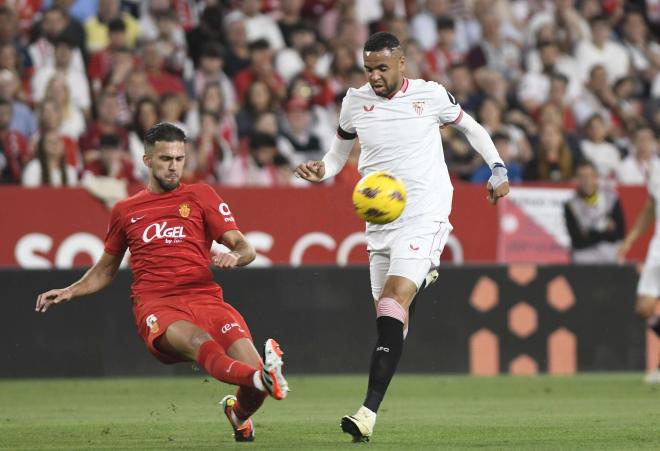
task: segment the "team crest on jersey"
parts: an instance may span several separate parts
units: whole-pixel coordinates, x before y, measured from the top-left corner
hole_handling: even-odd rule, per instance
[[[179,213],[181,217],[185,218],[189,217],[191,211],[189,206],[188,203],[183,203],[179,205]]]
[[[425,106],[425,102],[423,101],[414,101],[413,100],[412,105],[418,116],[421,116]]]

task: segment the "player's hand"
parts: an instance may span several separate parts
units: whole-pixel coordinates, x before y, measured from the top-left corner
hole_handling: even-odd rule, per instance
[[[621,245],[618,249],[617,252],[618,262],[621,264],[625,263],[625,256],[628,252],[632,246],[632,242],[628,240],[624,240]]]
[[[69,301],[72,297],[71,289],[67,288],[62,289],[54,289],[44,293],[40,294],[37,299],[35,310],[36,312],[45,313],[51,305],[55,305]]]
[[[319,183],[325,174],[325,165],[323,161],[308,161],[300,164],[295,170],[295,174],[299,177],[311,182]]]
[[[493,205],[497,204],[498,200],[508,194],[510,189],[508,182],[504,182],[495,189],[494,190],[490,183],[487,183],[488,196],[487,197],[488,202]]]
[[[230,252],[228,253],[220,253],[212,257],[212,262],[214,266],[224,269],[230,269],[237,266],[240,256],[237,252]]]

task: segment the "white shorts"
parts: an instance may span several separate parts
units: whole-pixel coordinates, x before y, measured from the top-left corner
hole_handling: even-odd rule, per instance
[[[448,221],[439,221],[425,218],[410,221],[399,229],[372,232],[368,232],[366,236],[369,255],[371,287],[374,299],[378,300],[388,276],[402,276],[412,281],[419,289],[429,271],[440,264],[440,256],[453,227]]]
[[[660,262],[655,261],[651,262],[647,259],[645,263],[638,282],[637,289],[637,295],[640,296],[660,297]]]

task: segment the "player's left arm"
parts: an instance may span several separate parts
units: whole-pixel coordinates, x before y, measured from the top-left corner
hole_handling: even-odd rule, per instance
[[[215,266],[225,269],[232,268],[238,266],[244,266],[252,262],[256,256],[256,252],[254,248],[251,244],[239,230],[229,230],[223,234],[219,242],[229,248],[231,252],[225,253],[220,253],[212,257],[212,261]]]
[[[509,192],[509,186],[507,174],[507,170],[488,132],[476,121],[468,114],[461,110],[460,114],[457,118],[451,125],[463,133],[466,137],[473,148],[480,154],[491,169],[492,174],[487,183],[488,194],[487,199],[492,204],[496,204],[499,198],[506,196]]]

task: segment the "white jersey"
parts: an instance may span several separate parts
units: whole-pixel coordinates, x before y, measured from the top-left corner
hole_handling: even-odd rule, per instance
[[[440,84],[430,81],[405,79],[401,89],[390,99],[377,96],[368,83],[358,89],[349,89],[343,102],[339,120],[339,127],[350,134],[357,134],[361,147],[358,169],[362,176],[377,171],[387,171],[401,179],[407,190],[407,204],[401,217],[392,223],[384,225],[367,224],[367,231],[398,228],[412,218],[422,215],[427,215],[439,221],[447,221],[451,210],[453,190],[444,157],[440,133],[441,126],[459,121],[463,113],[453,96]]]
[[[656,264],[660,264],[660,220],[658,220],[658,216],[660,213],[660,160],[653,158],[651,162],[649,170],[649,178],[647,187],[649,193],[653,198],[656,218],[654,235],[649,245],[647,253],[647,262],[652,262]]]

